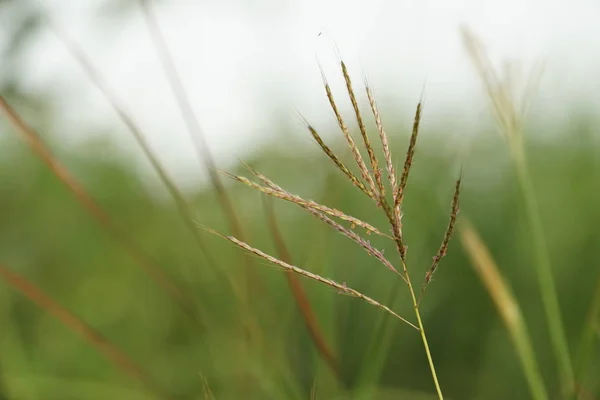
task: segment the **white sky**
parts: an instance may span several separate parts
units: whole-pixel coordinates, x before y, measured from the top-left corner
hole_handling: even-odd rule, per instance
[[[545,110],[545,118],[563,118],[574,101],[585,99],[600,105],[600,4],[595,0],[287,0],[167,0],[155,9],[211,148],[223,165],[278,136],[274,124],[283,118],[299,127],[292,110],[295,106],[312,122],[322,126],[332,122],[315,57],[317,53],[339,98],[345,100],[331,38],[335,40],[358,86],[362,83],[362,71],[366,71],[379,99],[380,106],[389,113],[408,119],[426,81],[427,118],[447,117],[467,123],[487,118],[480,86],[462,47],[458,30],[462,23],[468,25],[485,41],[493,60],[517,59],[527,68],[537,61],[545,61],[545,73],[537,103]],[[38,0],[66,30],[82,44],[149,136],[152,146],[181,183],[197,182],[203,175],[158,62],[138,9],[130,18],[110,18],[97,12],[97,1]],[[30,52],[23,80],[32,89],[52,89],[60,99],[58,129],[74,141],[89,138],[89,128],[113,127],[122,146],[128,148],[134,143],[100,94],[87,79],[56,37],[48,31]]]

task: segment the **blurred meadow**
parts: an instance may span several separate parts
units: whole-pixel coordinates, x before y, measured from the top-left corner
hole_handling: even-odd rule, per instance
[[[15,49],[5,46],[0,95],[41,138],[40,142],[23,135],[23,128],[4,112],[0,124],[0,400],[131,399],[438,399],[421,338],[415,330],[376,307],[312,280],[299,277],[301,288],[280,268],[205,230],[236,236],[256,248],[296,266],[364,293],[415,324],[414,310],[406,284],[357,245],[289,201],[272,199],[222,174],[210,175],[221,182],[231,207],[211,182],[180,191],[181,203],[161,182],[159,174],[141,175],[137,162],[145,156],[140,146],[124,149],[109,136],[95,136],[80,146],[67,146],[55,129],[53,97],[29,93],[18,76],[18,47],[29,33],[16,29],[8,36]],[[407,263],[417,294],[445,235],[455,183],[462,172],[458,227],[419,306],[441,388],[446,399],[600,399],[600,273],[597,250],[600,245],[600,122],[593,105],[565,100],[568,118],[558,124],[547,120],[544,111],[533,106],[523,123],[522,135],[532,192],[525,194],[506,128],[496,122],[493,101],[478,110],[486,116],[470,128],[468,146],[456,134],[451,118],[428,116],[427,100],[402,210]],[[343,175],[317,146],[301,122],[282,124],[273,137],[242,161],[292,193],[338,209],[391,234],[384,214]],[[550,264],[570,360],[561,359],[540,290],[538,232],[531,228],[531,194],[535,197],[546,247],[541,249]],[[397,105],[407,110],[399,112],[383,98],[378,99],[396,168],[401,171],[413,127],[414,104]],[[333,150],[350,166],[354,159],[333,119],[315,125]],[[364,94],[360,72],[351,70],[367,129],[379,157],[383,157],[375,123]],[[508,288],[508,298],[501,298],[499,277],[484,280],[491,263],[478,265],[476,243],[486,248]],[[372,234],[368,240],[396,265],[398,258],[393,240]],[[344,108],[343,115],[361,150],[360,136],[352,110]],[[252,178],[240,161],[217,169]],[[512,302],[518,303],[526,332],[515,330],[516,318]],[[339,102],[348,101],[343,86],[333,94]],[[23,26],[40,18],[23,11]],[[186,136],[185,127],[163,135]],[[0,9],[6,11],[17,3],[3,0]],[[307,329],[306,307],[315,315]],[[305,303],[297,299],[298,289],[306,294]],[[202,161],[211,166],[205,146]],[[327,100],[324,89],[313,95]],[[39,153],[42,142],[51,153]],[[160,157],[160,147],[150,150]]]

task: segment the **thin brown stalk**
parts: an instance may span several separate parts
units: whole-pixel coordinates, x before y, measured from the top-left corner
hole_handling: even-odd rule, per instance
[[[316,210],[335,217],[348,222],[355,226],[359,226],[365,229],[369,234],[372,233],[382,236],[389,237],[370,224],[357,218],[347,215],[339,210],[322,205],[311,200],[307,200],[292,194],[282,189],[278,185],[271,186],[271,181],[263,175],[252,171],[262,180],[268,182],[269,187],[262,186],[242,176],[233,175],[223,171],[223,174],[256,190],[274,197],[294,203],[300,206]],[[276,187],[280,189],[275,189]]]
[[[396,318],[402,321],[418,331],[419,328],[384,305],[364,294],[343,284],[338,283],[332,280],[302,269],[287,263],[261,251],[238,239],[232,236],[225,236],[209,228],[203,227],[208,231],[213,234],[229,241],[235,244],[239,247],[261,258],[274,264],[283,269],[303,276],[328,286],[335,289],[339,292],[364,301],[392,315]]]
[[[298,308],[311,338],[319,354],[337,378],[341,381],[341,374],[338,361],[327,341],[314,312],[307,295],[297,275],[290,271],[286,271],[286,277],[290,290]],[[290,253],[278,225],[273,205],[269,198],[265,198],[263,202],[268,226],[280,259],[288,264],[292,263]]]
[[[418,102],[413,124],[412,132],[408,149],[406,155],[402,174],[400,179],[400,183],[394,195],[395,206],[400,207],[402,203],[406,186],[408,181],[409,174],[413,161],[420,125],[422,110],[422,103]]]
[[[201,373],[200,375],[201,377],[203,389],[204,399],[207,400],[215,400],[215,398],[214,394],[213,394],[208,381],[205,376]]]
[[[193,109],[189,98],[173,60],[170,50],[165,40],[157,20],[147,0],[139,0],[143,16],[164,73],[179,107],[180,112],[199,159],[203,163],[218,197],[220,205],[227,219],[232,233],[241,239],[245,238],[244,230],[236,213],[231,200],[217,172],[216,163],[207,143],[199,121]],[[258,288],[260,281],[254,270],[253,260],[249,257],[244,257],[248,267],[246,271],[247,275],[246,280],[248,286],[252,292],[259,292]]]
[[[243,230],[234,209],[217,172],[216,164],[207,144],[203,131],[192,107],[186,91],[180,77],[167,44],[160,29],[159,25],[147,1],[148,0],[140,0],[141,7],[146,24],[153,39],[153,43],[158,54],[159,60],[166,76],[178,105],[188,132],[194,144],[199,159],[203,162],[220,199],[220,203],[224,210],[229,220],[231,230],[236,235],[243,235]]]
[[[347,89],[356,117],[363,140],[366,149],[370,160],[371,166],[381,201],[383,201],[383,197],[385,193],[385,190],[382,179],[378,161],[366,130],[355,95],[352,85],[351,79],[344,61],[340,61],[342,71],[346,84]]]
[[[368,184],[372,193],[376,193],[377,192],[374,181],[370,174],[362,156],[347,127],[339,110],[335,101],[333,94],[320,64],[319,67],[320,68],[322,77],[328,100],[337,120],[339,126],[347,142],[363,178]]]
[[[453,233],[454,232],[459,210],[460,187],[462,178],[461,176],[456,183],[453,197],[449,222],[447,229],[446,229],[442,243],[436,255],[433,259],[433,262],[430,268],[425,275],[425,280],[423,286],[423,291],[430,282],[439,265],[440,260],[446,255],[449,243]]]
[[[353,185],[357,187],[369,197],[375,200],[376,198],[376,193],[374,190],[374,186],[371,190],[365,186],[363,182],[359,180],[356,176],[335,154],[324,142],[314,127],[308,123],[308,122],[299,112],[298,115],[305,125],[318,145],[322,150],[342,172],[346,175]]]
[[[218,275],[222,275],[222,271],[218,268],[216,259],[212,257],[201,237],[193,221],[193,218],[187,202],[179,189],[173,181],[168,175],[155,154],[151,149],[141,129],[135,122],[131,115],[125,111],[125,107],[120,102],[114,92],[110,89],[109,85],[100,72],[93,64],[90,58],[84,51],[65,31],[61,29],[55,24],[51,24],[57,35],[63,42],[72,56],[78,63],[90,79],[105,97],[113,109],[132,135],[164,185],[175,202],[176,206],[181,218],[194,238],[209,267]]]
[[[167,276],[137,244],[129,238],[127,234],[116,224],[112,218],[76,180],[71,174],[54,156],[35,131],[29,127],[14,109],[0,95],[0,106],[10,122],[22,138],[34,152],[60,180],[64,184],[70,189],[77,199],[99,224],[105,228],[113,237],[117,243],[121,244],[140,267],[153,279],[192,317],[198,322],[200,322],[192,304],[182,292],[180,288],[173,282]]]
[[[161,387],[152,379],[132,360],[121,350],[98,332],[67,310],[25,278],[10,269],[6,266],[0,263],[0,277],[9,285],[45,311],[60,321],[71,330],[79,335],[87,342],[117,367],[130,376],[139,381],[152,393],[158,398],[165,399],[169,397]]]
[[[397,188],[396,173],[390,149],[387,135],[384,129],[380,114],[370,86],[366,82],[366,89],[367,95],[379,134],[386,163],[386,167],[388,178],[392,193],[395,193]]]

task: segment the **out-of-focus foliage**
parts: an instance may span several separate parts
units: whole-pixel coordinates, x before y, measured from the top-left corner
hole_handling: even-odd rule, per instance
[[[352,392],[344,393],[318,357],[296,310],[282,272],[257,259],[255,270],[262,282],[249,317],[229,286],[212,273],[171,203],[141,184],[126,161],[105,161],[119,158],[110,146],[97,146],[97,157],[59,154],[90,192],[174,279],[188,288],[204,324],[200,329],[133,263],[121,246],[93,221],[55,177],[17,140],[4,140],[0,166],[0,261],[21,273],[124,350],[172,393],[188,399],[202,398],[202,374],[218,399],[307,398],[315,380],[319,398],[353,398]],[[596,249],[600,235],[600,170],[596,126],[582,119],[563,140],[530,142],[531,160],[572,352],[576,351],[593,290],[599,278]],[[454,240],[421,305],[441,383],[448,398],[527,399],[528,393],[516,356],[490,299],[471,268],[458,240]],[[0,352],[4,396],[9,399],[145,398],[142,389],[71,331],[5,285],[1,287],[0,313],[3,329]],[[553,361],[532,268],[530,241],[510,164],[501,139],[484,129],[466,165],[461,213],[468,215],[480,231],[522,305],[549,392],[557,392]],[[364,365],[365,351],[378,319],[387,318],[376,309],[311,282],[304,282],[320,321],[339,358],[345,383],[354,391],[368,369],[381,367],[378,398],[431,398],[432,386],[420,339],[414,331],[392,319],[389,340],[381,340],[386,356],[382,366]],[[296,265],[344,282],[385,303],[396,290],[396,301],[390,305],[402,315],[411,316],[407,291],[390,272],[369,258],[362,250],[290,204],[275,203],[280,225]],[[409,248],[409,265],[416,280],[424,276],[444,232],[458,161],[445,155],[441,145],[425,138],[433,133],[423,132],[424,144],[418,148],[406,202],[404,222]],[[282,157],[278,151],[266,149],[251,164],[294,192],[331,205],[383,227],[383,219],[369,201],[343,179],[321,154]],[[259,194],[233,183],[229,188],[251,244],[271,253],[275,252],[266,227]],[[245,276],[242,252],[218,238],[202,234],[218,266],[238,280]],[[194,212],[202,224],[227,233],[227,226],[212,191],[191,195]],[[261,339],[249,346],[241,322],[246,317],[258,319]],[[395,134],[394,153],[400,158],[407,144]],[[600,365],[596,349],[588,377],[598,376]],[[600,394],[600,385],[592,379],[583,383],[589,393]],[[393,257],[393,247],[383,239],[370,239]],[[3,124],[4,137],[12,130]]]
[[[220,276],[214,273],[162,189],[148,188],[134,172],[130,161],[107,143],[95,145],[93,155],[64,152],[56,153],[97,200],[176,282],[187,288],[202,322],[199,327],[129,258],[124,248],[102,229],[2,120],[0,129],[0,262],[20,273],[123,350],[178,399],[202,399],[204,378],[217,399],[307,399],[315,382],[317,399],[356,398],[374,376],[374,399],[435,399],[421,340],[413,330],[368,305],[311,282],[303,282],[322,327],[340,362],[343,382],[338,381],[319,358],[292,299],[283,273],[259,260],[253,264],[258,283],[249,310]],[[543,139],[543,119],[536,124],[540,132],[528,132],[531,164],[572,354],[576,355],[593,293],[600,279],[597,252],[600,241],[600,152],[598,122],[580,116],[570,123],[561,139]],[[454,240],[422,303],[422,312],[442,388],[449,399],[527,399],[529,394],[517,357],[487,292],[478,280],[458,240]],[[0,399],[149,399],[150,395],[75,333],[6,285],[0,282]],[[483,127],[466,163],[461,212],[475,224],[520,301],[549,392],[558,394],[558,383],[534,273],[530,240],[506,145],[489,129]],[[400,280],[346,239],[290,204],[279,202],[275,209],[294,264],[362,291],[410,318],[412,314],[407,291]],[[411,273],[417,282],[426,273],[447,225],[451,194],[460,163],[443,150],[454,145],[425,129],[408,186],[404,220]],[[384,219],[367,198],[346,182],[322,154],[305,151],[296,156],[270,148],[250,161],[254,167],[291,191],[335,207],[384,228]],[[49,103],[42,95],[34,101],[21,93],[18,76],[19,55],[39,26],[39,15],[23,1],[0,0],[0,18],[23,21],[5,35],[0,93],[29,107],[27,115],[38,115],[35,125],[44,128]],[[232,183],[228,187],[251,244],[275,255],[258,193]],[[202,233],[217,269],[227,272],[238,286],[246,286],[243,253],[224,240]],[[199,223],[223,232],[229,231],[214,193],[208,189],[188,196]],[[591,399],[600,397],[600,346],[593,347],[586,380],[579,382]],[[388,132],[394,138],[392,152],[400,161],[407,144],[406,132],[393,126],[401,121],[389,121]],[[373,364],[367,350],[381,318],[390,330],[374,338],[385,357]],[[393,245],[374,236],[371,240],[393,257]],[[255,321],[260,335],[249,339],[243,326]],[[105,10],[127,8],[132,2],[111,1]]]

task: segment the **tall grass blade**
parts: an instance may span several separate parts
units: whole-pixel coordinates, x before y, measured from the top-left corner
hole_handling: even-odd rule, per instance
[[[163,389],[153,380],[132,360],[124,353],[113,344],[80,319],[71,313],[60,305],[50,297],[24,278],[4,265],[0,263],[0,276],[6,283],[26,297],[38,306],[60,321],[71,330],[79,335],[87,342],[120,369],[135,379],[139,381],[152,393],[157,396],[157,399],[167,399],[168,397]]]
[[[560,376],[563,395],[567,396],[574,393],[574,372],[561,312],[555,281],[553,275],[541,217],[530,172],[527,161],[523,140],[523,115],[517,110],[526,110],[521,106],[517,105],[517,99],[511,97],[512,90],[509,86],[509,82],[503,82],[495,71],[485,53],[483,47],[474,34],[464,28],[463,33],[464,43],[485,87],[494,112],[502,132],[508,143],[515,166],[519,187],[522,195],[531,234],[537,278],[551,341],[557,361],[557,366]]]
[[[303,319],[305,325],[318,353],[329,367],[340,383],[343,382],[338,361],[327,341],[306,293],[297,275],[290,271],[285,272],[287,282],[293,297]],[[279,259],[289,264],[293,263],[292,262],[290,253],[278,225],[273,205],[269,198],[264,197],[263,203],[268,226],[274,243],[278,253]]]
[[[464,217],[459,228],[462,244],[475,270],[491,297],[505,325],[518,356],[529,387],[532,398],[536,400],[545,400],[549,398],[540,372],[531,342],[519,304],[502,276],[488,249],[473,226]]]
[[[58,36],[63,42],[72,56],[88,76],[91,82],[99,89],[115,112],[132,135],[157,174],[165,187],[174,201],[181,218],[192,235],[208,265],[216,274],[222,277],[223,271],[217,267],[217,261],[210,253],[206,245],[203,241],[197,228],[193,221],[193,217],[186,200],[177,186],[169,176],[156,155],[150,147],[141,129],[135,122],[133,118],[125,109],[109,86],[108,82],[104,79],[101,73],[94,65],[90,58],[80,46],[63,30],[54,24],[50,24]]]
[[[76,180],[71,174],[53,155],[37,134],[0,95],[0,108],[21,137],[29,146],[39,159],[43,161],[59,180],[68,187],[77,199],[99,224],[105,228],[113,237],[130,255],[143,270],[162,287],[164,291],[174,299],[188,315],[202,326],[202,322],[193,305],[178,286],[173,282],[167,276],[136,243],[132,241],[124,231],[116,224],[112,218]]]

